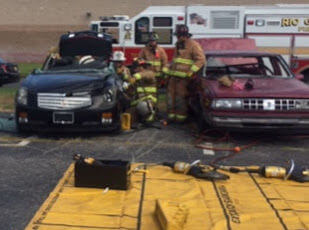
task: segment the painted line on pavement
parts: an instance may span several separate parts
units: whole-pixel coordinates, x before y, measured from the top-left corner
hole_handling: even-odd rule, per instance
[[[0,144],[0,147],[22,147],[26,146],[30,143],[31,143],[30,139],[34,137],[31,137],[33,136],[29,137],[20,141],[21,142],[11,144],[10,142],[10,144],[6,143],[4,144]]]

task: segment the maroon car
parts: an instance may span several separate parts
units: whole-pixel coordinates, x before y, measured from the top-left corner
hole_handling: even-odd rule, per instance
[[[191,92],[195,92],[190,96],[189,105],[197,117],[201,128],[207,126],[241,130],[267,130],[306,131],[309,127],[309,86],[300,81],[301,76],[294,76],[283,58],[277,54],[253,51],[208,51],[206,55],[207,61],[207,65],[193,81]]]

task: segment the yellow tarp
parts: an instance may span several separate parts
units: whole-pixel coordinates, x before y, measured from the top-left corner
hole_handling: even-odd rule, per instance
[[[256,175],[244,173],[238,174],[229,174],[231,179],[227,181],[214,182],[199,180],[185,175],[173,173],[168,167],[158,166],[147,167],[148,173],[133,173],[131,179],[131,188],[126,191],[110,190],[104,193],[104,189],[78,188],[74,187],[74,168],[72,164],[54,190],[35,215],[26,228],[28,230],[65,230],[69,229],[76,230],[93,229],[132,229],[155,230],[161,229],[155,214],[156,200],[175,202],[179,203],[188,208],[187,220],[184,226],[185,230],[206,230],[241,229],[245,230],[262,229],[309,229],[309,184],[290,181],[284,181],[277,179],[267,179]]]

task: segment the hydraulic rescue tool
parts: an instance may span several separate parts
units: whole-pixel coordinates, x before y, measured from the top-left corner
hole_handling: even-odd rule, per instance
[[[289,167],[271,166],[249,166],[239,167],[229,166],[217,165],[216,167],[222,170],[228,171],[233,173],[244,172],[253,173],[257,173],[264,177],[269,178],[277,178],[287,180],[293,180],[299,182],[309,182],[309,167],[301,166],[295,164],[293,160],[290,160],[291,164]]]
[[[163,162],[162,165],[170,167],[175,172],[190,175],[196,178],[201,179],[213,181],[216,180],[225,180],[229,179],[229,176],[218,172],[213,168],[208,166],[202,165],[200,164],[200,160],[197,160],[190,164],[185,162],[175,161],[177,162]]]

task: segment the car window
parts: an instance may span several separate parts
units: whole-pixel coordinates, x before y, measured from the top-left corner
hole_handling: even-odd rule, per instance
[[[119,27],[119,23],[117,22],[101,22],[100,25],[100,30],[99,32],[108,34],[112,36],[112,40],[113,44],[118,44],[119,42],[119,31],[120,33]]]
[[[158,43],[161,44],[172,44],[173,32],[172,27],[172,17],[154,17],[153,20],[153,31],[157,33],[159,37]]]
[[[96,57],[92,59],[88,59],[88,61],[83,63],[80,63],[81,57],[77,56],[78,57],[63,57],[59,59],[57,59],[50,57],[47,59],[41,72],[39,73],[49,72],[47,73],[60,71],[63,72],[91,72],[95,71],[104,72],[107,70],[107,62],[106,60],[102,58]]]
[[[139,19],[135,22],[135,43],[138,44],[146,44],[147,40],[148,42],[149,32],[149,18],[145,17],[143,17]]]
[[[274,67],[269,57],[262,57],[260,60],[262,61],[260,65],[263,72],[263,74],[267,75],[270,74],[274,75],[275,71],[274,72]]]
[[[1,57],[0,59],[0,63],[4,63],[4,61]]]
[[[283,65],[280,59],[272,56],[248,56],[242,57],[239,55],[232,56],[226,55],[228,56],[218,55],[219,56],[211,55],[213,56],[208,55],[207,58],[206,77],[212,78],[216,78],[220,77],[224,75],[230,75],[234,77],[290,77],[290,75]]]

